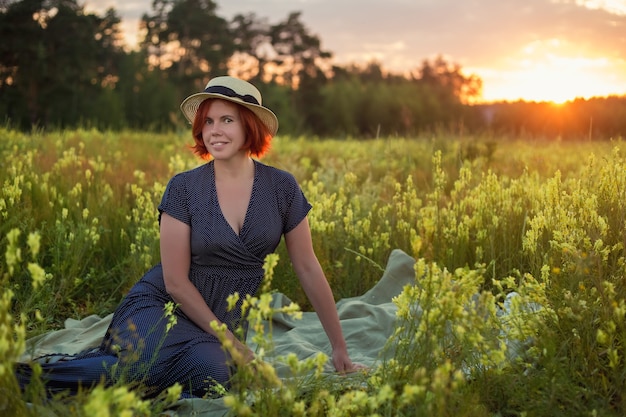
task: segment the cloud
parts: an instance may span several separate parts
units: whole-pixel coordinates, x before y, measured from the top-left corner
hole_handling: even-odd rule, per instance
[[[267,17],[273,24],[284,18],[292,11],[302,11],[302,19],[312,32],[321,38],[322,46],[333,52],[339,61],[347,58],[378,56],[389,63],[393,60],[416,66],[425,58],[444,53],[463,65],[483,66],[498,62],[519,51],[531,42],[547,39],[561,39],[576,45],[584,53],[608,53],[622,57],[626,54],[626,17],[599,9],[590,9],[570,1],[528,0],[522,3],[517,0],[411,0],[364,1],[342,0],[323,0],[294,2],[277,0],[263,5],[256,1],[241,1],[222,6],[223,10],[231,13],[256,6],[257,15]],[[406,45],[401,51],[388,45]]]

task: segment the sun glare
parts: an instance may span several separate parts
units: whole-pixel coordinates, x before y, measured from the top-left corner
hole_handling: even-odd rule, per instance
[[[557,38],[526,45],[518,55],[509,59],[506,66],[486,72],[483,76],[484,87],[483,100],[488,101],[506,100],[549,101],[559,104],[577,98],[586,98],[619,94],[626,94],[626,61],[612,61],[608,58],[583,56],[573,48],[566,48]]]
[[[525,99],[531,101],[552,101],[556,103],[561,103],[577,97],[603,96],[616,93],[617,86],[590,70],[590,63],[583,59],[556,58],[550,62],[541,62],[527,61],[523,63],[523,69],[506,73],[506,85],[502,85],[495,93],[504,97]]]

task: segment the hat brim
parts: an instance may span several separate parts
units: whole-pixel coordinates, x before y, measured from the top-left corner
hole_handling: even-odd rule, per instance
[[[181,110],[187,120],[192,124],[195,118],[198,109],[201,103],[205,100],[211,98],[226,100],[238,104],[247,108],[257,115],[261,121],[268,129],[272,136],[276,135],[278,128],[278,120],[275,114],[267,108],[262,106],[246,102],[236,97],[230,97],[222,94],[201,92],[192,95],[186,98],[180,105]]]

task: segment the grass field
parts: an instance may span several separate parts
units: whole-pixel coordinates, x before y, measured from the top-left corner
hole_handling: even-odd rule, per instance
[[[249,393],[228,396],[228,404],[241,415],[520,416],[626,416],[626,166],[623,140],[594,142],[527,141],[509,138],[474,138],[437,136],[359,141],[277,137],[265,162],[294,173],[313,208],[309,216],[316,251],[337,298],[360,295],[376,283],[391,251],[398,247],[416,258],[420,286],[410,287],[398,299],[398,329],[391,341],[395,356],[353,386],[333,387],[320,377],[299,385],[263,383],[250,404]],[[24,402],[42,403],[36,387],[27,395],[19,395],[10,367],[23,351],[25,339],[61,327],[65,318],[110,313],[124,294],[159,258],[156,208],[167,181],[175,173],[200,164],[187,148],[189,136],[181,134],[105,133],[94,131],[34,132],[28,135],[0,128],[0,250],[3,255],[0,265],[0,410],[36,415]],[[61,415],[94,415],[90,410],[109,410],[111,415],[157,415],[171,398],[148,404],[122,385],[46,404]],[[284,246],[278,247],[279,262],[273,269],[273,290],[284,292],[305,310],[310,309],[290,267]],[[494,309],[513,290],[519,294],[507,322],[496,316]],[[525,346],[521,355],[511,355],[502,341],[502,335]],[[468,315],[463,307],[476,294],[483,315]],[[313,371],[315,363],[297,365]],[[252,383],[258,374],[242,375]]]

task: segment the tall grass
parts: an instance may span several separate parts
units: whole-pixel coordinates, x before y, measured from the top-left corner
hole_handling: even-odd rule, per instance
[[[265,162],[294,173],[314,207],[309,215],[315,248],[337,298],[359,295],[375,284],[392,249],[401,248],[416,258],[416,282],[397,297],[398,325],[378,368],[338,384],[316,371],[317,362],[301,363],[285,357],[297,377],[290,383],[273,379],[271,365],[242,378],[243,386],[256,386],[252,398],[246,390],[236,391],[226,401],[232,409],[252,416],[277,411],[291,415],[502,415],[594,415],[617,416],[626,414],[626,168],[622,141],[568,143],[441,137],[363,141],[314,140],[309,138],[277,138]],[[109,313],[132,284],[159,258],[156,208],[168,178],[199,163],[186,148],[188,136],[80,131],[19,133],[0,129],[0,237],[2,298],[0,305],[0,381],[3,392],[0,408],[22,415],[29,413],[9,369],[23,351],[25,338],[58,328],[65,318]],[[97,389],[63,410],[68,414],[87,415],[88,408],[104,403],[118,414],[129,410],[143,416],[155,413],[164,405],[144,404],[122,385]],[[309,308],[290,267],[285,247],[278,248],[278,263],[271,268],[273,289],[284,292],[304,309]],[[262,293],[249,306],[269,315]]]

